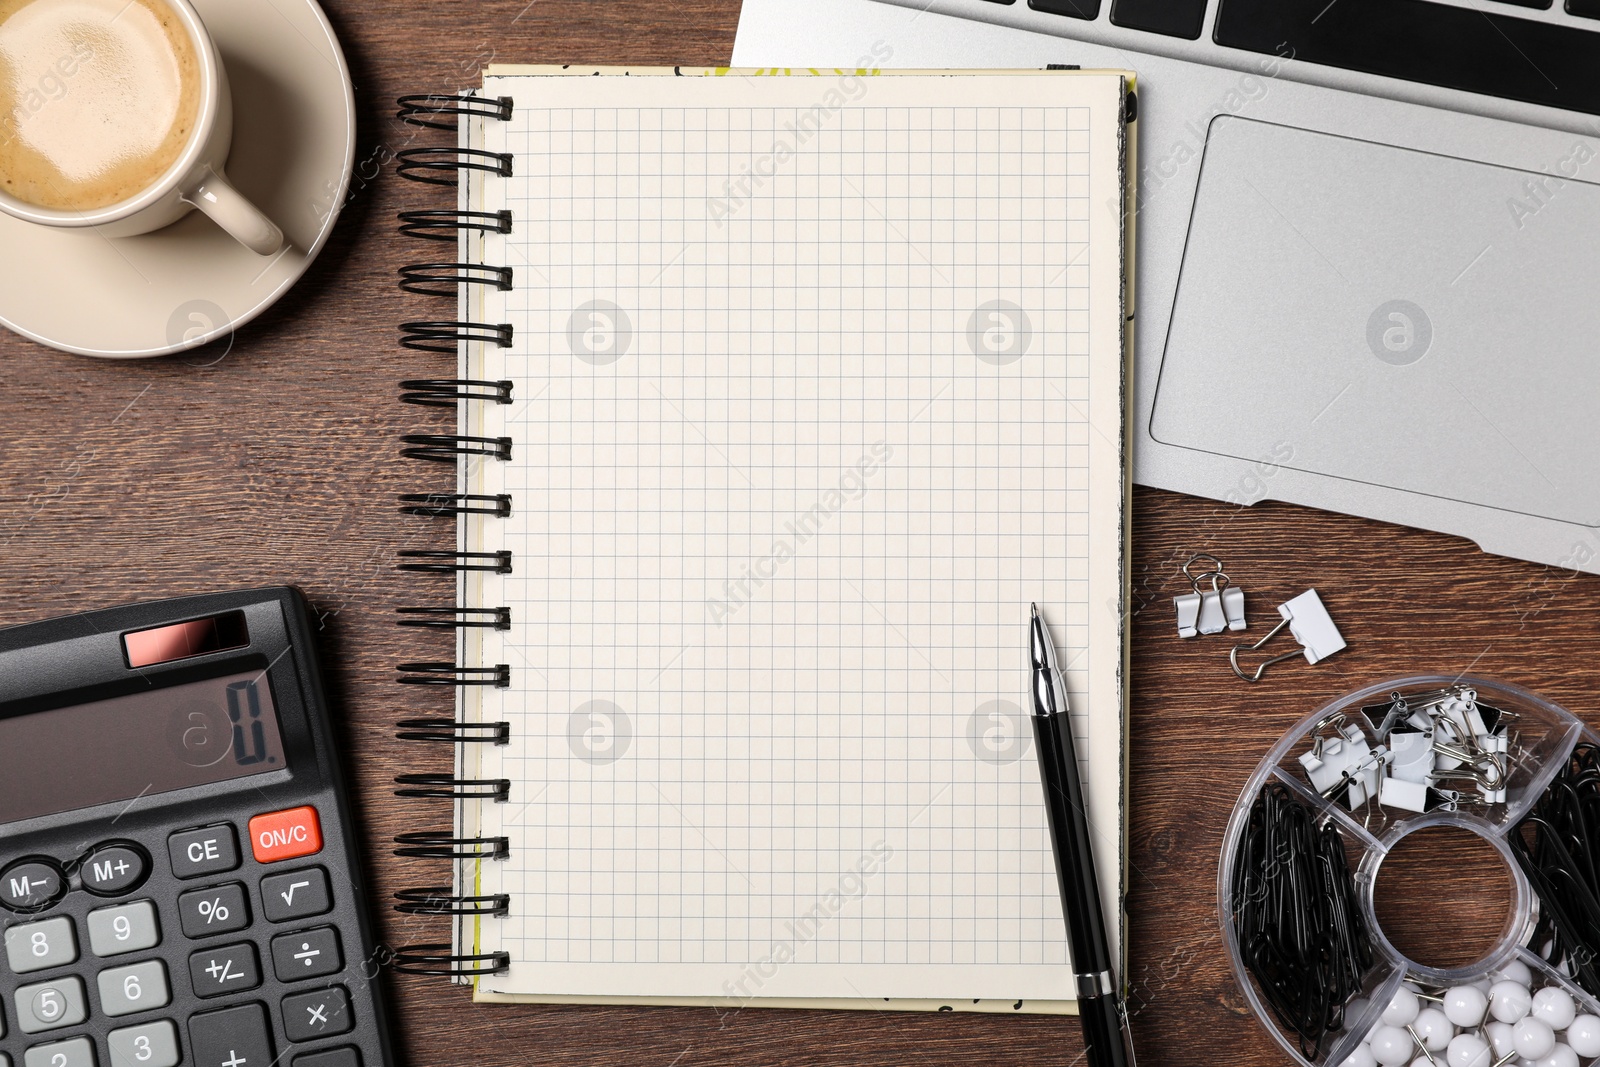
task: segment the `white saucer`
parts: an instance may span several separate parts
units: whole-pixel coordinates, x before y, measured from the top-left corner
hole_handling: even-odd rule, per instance
[[[290,245],[276,257],[257,257],[198,212],[154,234],[114,239],[89,232],[58,231],[0,215],[0,323],[29,338],[66,351],[108,358],[148,357],[182,351],[225,336],[267,309],[302,276],[323,246],[346,199],[352,169],[356,132],[352,84],[341,48],[317,0],[193,0],[216,41],[232,87],[235,133],[226,172],[231,182],[281,227]]]

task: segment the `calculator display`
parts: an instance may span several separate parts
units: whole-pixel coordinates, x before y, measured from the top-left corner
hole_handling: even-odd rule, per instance
[[[0,718],[0,823],[25,819],[279,770],[286,766],[278,719],[265,672],[253,672],[178,685],[67,707]]]

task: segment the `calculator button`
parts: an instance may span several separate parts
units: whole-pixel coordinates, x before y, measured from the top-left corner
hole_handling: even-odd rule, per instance
[[[237,882],[203,889],[189,891],[179,896],[179,911],[182,930],[187,937],[194,939],[245,929],[251,924],[249,906],[243,885]]]
[[[98,957],[108,957],[151,948],[159,944],[161,939],[156,909],[152,901],[144,900],[116,906],[101,908],[88,914],[87,921],[91,951]]]
[[[301,857],[314,854],[322,849],[323,843],[317,809],[311,806],[302,807],[254,816],[249,822],[249,834],[255,859],[263,864]]]
[[[34,1046],[24,1052],[24,1067],[97,1067],[93,1044],[88,1038],[78,1037],[63,1041]]]
[[[309,868],[262,878],[261,889],[263,911],[268,921],[281,922],[323,914],[331,909],[331,899],[326,872],[320,868]]]
[[[129,966],[103,970],[98,976],[97,981],[102,1013],[108,1016],[117,1017],[163,1007],[170,1003],[171,997],[164,964],[158,960]]]
[[[123,845],[109,845],[98,848],[85,857],[80,866],[80,876],[85,890],[103,896],[116,896],[130,891],[142,883],[149,871],[149,863],[142,851]]]
[[[72,963],[78,958],[78,950],[71,918],[59,917],[15,926],[5,931],[6,951],[10,968],[14,973],[23,974]]]
[[[0,875],[0,903],[13,910],[20,911],[39,910],[48,906],[64,894],[66,880],[59,868],[50,862],[41,860],[21,860],[7,867]]]
[[[171,1020],[160,1020],[135,1026],[111,1031],[107,1038],[112,1067],[176,1067],[180,1060],[176,1025]]]
[[[38,1033],[80,1023],[87,1017],[85,991],[81,978],[65,977],[49,982],[20,987],[15,991],[14,998],[19,1029],[24,1033]]]
[[[174,874],[181,878],[189,878],[232,870],[239,866],[239,856],[235,832],[231,825],[219,824],[172,834],[169,838],[169,853]]]
[[[191,1060],[194,1067],[270,1067],[274,1060],[273,1046],[265,1007],[259,1003],[251,1003],[193,1016],[188,1020]]]
[[[359,1051],[353,1047],[348,1046],[303,1054],[295,1057],[292,1062],[292,1067],[361,1067],[362,1063]]]
[[[322,977],[336,973],[343,968],[341,945],[337,931],[331,927],[322,927],[272,938],[271,947],[275,974],[279,980],[287,982],[316,977]]]
[[[198,997],[212,997],[257,987],[262,982],[255,947],[248,942],[202,950],[191,954],[189,963],[192,987]]]
[[[336,987],[288,996],[282,1000],[283,1029],[291,1042],[302,1042],[346,1033],[353,1029],[354,1023],[348,995],[344,987]]]

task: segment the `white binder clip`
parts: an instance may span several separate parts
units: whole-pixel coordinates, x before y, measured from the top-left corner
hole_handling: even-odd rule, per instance
[[[1309,664],[1315,664],[1344,648],[1346,644],[1315,590],[1311,589],[1278,607],[1283,620],[1255,644],[1236,644],[1230,651],[1230,664],[1236,675],[1249,682],[1259,681],[1268,667],[1301,654]],[[1250,675],[1239,666],[1238,657],[1241,650],[1258,651],[1285,627],[1289,627],[1292,635],[1302,647],[1298,650],[1284,653],[1266,660]]]
[[[1188,638],[1201,634],[1214,634],[1226,629],[1237,631],[1246,629],[1243,590],[1232,585],[1218,558],[1209,554],[1197,554],[1184,565],[1183,574],[1190,579],[1194,592],[1174,597],[1179,637]],[[1213,567],[1196,575],[1189,570],[1199,561],[1208,561]],[[1200,584],[1209,578],[1211,589],[1202,591]]]

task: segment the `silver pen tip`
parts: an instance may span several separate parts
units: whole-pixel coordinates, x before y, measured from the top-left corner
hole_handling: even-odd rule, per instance
[[[1036,602],[1030,604],[1032,618],[1038,618],[1039,613]]]

